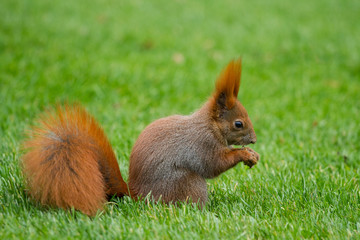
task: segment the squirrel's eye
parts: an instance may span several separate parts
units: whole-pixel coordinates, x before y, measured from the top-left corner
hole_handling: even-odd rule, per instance
[[[234,126],[235,124],[235,127],[239,129],[242,128],[243,128],[243,123],[240,121],[235,121]]]

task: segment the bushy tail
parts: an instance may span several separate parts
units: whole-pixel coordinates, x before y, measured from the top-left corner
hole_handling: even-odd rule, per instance
[[[22,165],[30,195],[44,205],[55,206],[60,207],[65,209],[72,208],[79,210],[88,215],[94,215],[103,205],[106,201],[107,197],[115,195],[119,196],[128,195],[127,186],[122,177],[112,148],[102,129],[93,117],[88,114],[84,109],[79,106],[71,107],[58,107],[55,112],[44,115],[39,121],[39,126],[34,128],[30,132],[30,138],[23,145],[28,151],[22,158]]]

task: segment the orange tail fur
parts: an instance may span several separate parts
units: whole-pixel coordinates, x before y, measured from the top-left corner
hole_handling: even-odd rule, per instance
[[[122,177],[117,163],[115,155],[109,142],[103,131],[94,118],[87,113],[83,108],[76,106],[74,107],[58,107],[55,113],[46,115],[39,120],[40,126],[31,130],[30,134],[30,139],[25,142],[24,147],[29,151],[22,157],[22,165],[30,195],[44,205],[57,206],[64,209],[73,208],[79,210],[88,215],[94,215],[103,205],[106,201],[107,197],[115,195],[119,196],[128,195],[127,186]]]

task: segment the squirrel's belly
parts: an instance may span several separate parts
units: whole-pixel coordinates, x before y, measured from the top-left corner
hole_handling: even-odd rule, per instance
[[[207,200],[207,187],[206,182],[204,178],[194,173],[185,173],[182,171],[173,173],[172,177],[159,179],[145,184],[141,184],[136,186],[136,184],[130,183],[129,184],[130,191],[133,193],[132,197],[139,198],[144,198],[148,196],[151,200],[157,201],[161,201],[166,203],[187,202],[199,203],[201,206],[205,204]]]

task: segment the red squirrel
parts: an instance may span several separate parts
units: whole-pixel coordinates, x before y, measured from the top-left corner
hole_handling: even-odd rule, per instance
[[[176,115],[159,119],[155,121],[145,128],[138,138],[131,152],[129,174],[129,185],[125,183],[121,175],[115,155],[109,142],[102,129],[93,117],[80,106],[72,106],[58,107],[54,113],[49,113],[40,118],[39,125],[30,131],[30,137],[23,145],[29,150],[22,158],[22,167],[28,189],[31,197],[44,205],[55,206],[65,209],[74,208],[88,215],[95,215],[113,195],[120,197],[127,195],[134,199],[141,199],[148,195],[155,200],[160,200],[166,203],[191,200],[203,207],[207,201],[207,187],[205,179],[213,178],[233,167],[240,162],[251,167],[257,163],[259,155],[249,147],[233,148],[232,145],[247,145],[256,142],[256,136],[251,122],[246,110],[237,98],[240,85],[241,65],[241,59],[229,63],[217,80],[214,93],[200,109],[188,116]]]

